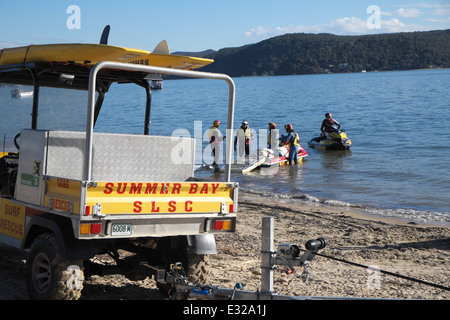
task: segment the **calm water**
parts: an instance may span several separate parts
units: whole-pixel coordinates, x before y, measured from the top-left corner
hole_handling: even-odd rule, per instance
[[[309,153],[307,160],[297,167],[282,167],[277,170],[258,170],[248,174],[233,174],[233,181],[240,182],[241,189],[255,196],[273,197],[281,201],[317,203],[364,209],[376,214],[407,218],[409,220],[450,225],[450,127],[448,123],[450,107],[450,69],[395,72],[241,78],[234,79],[237,88],[235,122],[236,129],[245,118],[253,129],[267,129],[267,122],[275,122],[282,131],[285,123],[291,123],[299,134],[301,144]],[[209,80],[172,80],[164,82],[164,89],[152,91],[151,134],[171,135],[175,129],[185,129],[200,139],[215,119],[222,120],[221,130],[226,128],[228,91],[225,82]],[[142,88],[128,85],[115,85],[107,95],[96,130],[106,132],[143,133],[145,93]],[[54,89],[42,88],[38,128],[84,130],[86,98],[86,92],[67,92],[64,96]],[[353,145],[350,152],[320,152],[308,147],[306,143],[318,133],[325,112],[331,112],[352,139]],[[18,127],[30,127],[31,98],[10,99],[10,88],[0,88],[1,134],[6,134],[8,146]],[[203,141],[197,152],[197,164],[210,160],[203,151],[207,142]],[[213,173],[207,169],[196,172],[198,176],[214,177]],[[67,116],[57,123],[53,120],[60,113]],[[72,105],[81,105],[80,111]]]

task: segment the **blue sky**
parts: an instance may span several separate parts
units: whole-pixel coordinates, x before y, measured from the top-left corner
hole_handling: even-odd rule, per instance
[[[168,40],[170,51],[199,51],[207,49],[217,50],[226,47],[234,47],[257,42],[278,35],[297,32],[314,33],[323,32],[344,35],[438,30],[450,28],[450,0],[432,1],[425,2],[410,0],[345,0],[341,1],[323,0],[308,1],[298,0],[220,0],[192,0],[188,1],[170,0],[124,1],[108,0],[0,0],[0,48],[37,44],[54,43],[98,43],[103,27],[108,24],[112,26],[108,44],[148,50],[152,50],[162,40]],[[79,8],[79,13],[69,9],[72,4]],[[379,11],[367,10],[374,4]]]

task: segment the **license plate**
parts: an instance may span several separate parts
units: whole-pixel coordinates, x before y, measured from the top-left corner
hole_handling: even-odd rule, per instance
[[[131,235],[132,231],[132,224],[113,224],[112,226],[111,235],[114,236],[120,236]]]

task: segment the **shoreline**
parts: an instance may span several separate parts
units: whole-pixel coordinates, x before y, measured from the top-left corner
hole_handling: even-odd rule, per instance
[[[359,208],[355,205],[343,206],[328,204],[320,202],[307,203],[307,201],[300,199],[288,199],[272,197],[268,198],[267,196],[262,195],[240,190],[238,204],[242,201],[259,202],[271,205],[278,205],[307,210],[315,210],[336,213],[344,213],[355,218],[363,219],[373,221],[381,221],[386,223],[402,225],[409,225],[437,227],[450,228],[450,226],[443,223],[433,222],[426,222],[415,217],[409,217],[389,216],[374,212],[369,208]]]

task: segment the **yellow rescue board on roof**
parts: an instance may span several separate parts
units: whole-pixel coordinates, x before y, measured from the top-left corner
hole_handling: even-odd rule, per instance
[[[108,45],[96,44],[48,44],[46,45],[33,45],[22,47],[2,49],[0,59],[0,65],[4,65],[19,64],[33,62],[68,62],[83,64],[94,64],[101,61],[112,61],[125,62],[149,54],[149,51]]]
[[[196,69],[204,66],[214,62],[214,60],[202,58],[183,56],[176,55],[154,54],[148,54],[148,55],[141,57],[138,59],[133,59],[127,62],[138,64],[155,66],[172,68],[179,69]]]
[[[44,62],[73,63],[87,65],[92,65],[102,61],[111,61],[129,63],[136,63],[160,67],[188,69],[195,69],[213,62],[214,60],[166,54],[151,54],[150,51],[102,44],[79,44],[59,44],[37,45],[4,49],[0,51],[0,65],[10,65],[37,62]]]

